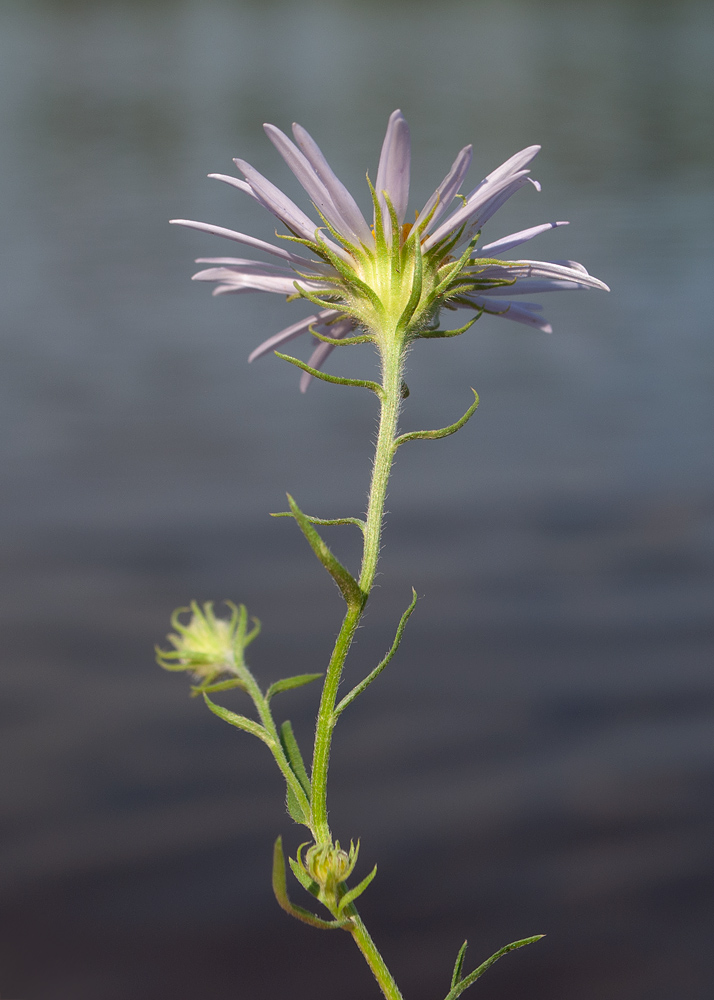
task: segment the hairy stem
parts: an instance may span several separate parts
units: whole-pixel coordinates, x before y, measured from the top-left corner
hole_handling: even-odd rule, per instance
[[[388,969],[383,959],[355,908],[351,906],[346,909],[351,917],[353,926],[350,931],[356,943],[363,955],[375,977],[384,995],[387,1000],[402,1000],[402,995],[394,979]]]
[[[382,352],[383,377],[382,391],[379,395],[381,410],[364,534],[363,554],[359,585],[364,597],[360,605],[348,606],[327,670],[317,718],[312,769],[311,826],[316,843],[331,843],[331,837],[327,813],[327,780],[332,734],[336,722],[335,705],[344,664],[374,581],[379,554],[386,491],[394,454],[394,444],[401,400],[401,374],[402,346],[395,343],[394,348]]]

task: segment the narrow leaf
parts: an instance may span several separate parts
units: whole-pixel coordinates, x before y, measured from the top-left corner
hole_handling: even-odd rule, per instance
[[[434,430],[409,432],[401,435],[395,439],[393,447],[394,451],[406,441],[422,439],[440,439],[449,436],[457,431],[464,426],[476,410],[479,404],[479,397],[475,390],[472,389],[475,398],[473,403],[462,417],[453,424],[446,427]]]
[[[392,646],[381,662],[365,679],[353,688],[339,703],[334,710],[334,718],[336,719],[352,701],[368,687],[385,668],[398,649],[406,624],[416,605],[418,595],[412,587],[413,598],[409,606],[400,619]]]
[[[286,720],[281,725],[279,734],[281,744],[293,772],[296,776],[306,795],[309,802],[311,791],[311,785],[298,744],[297,743],[290,721]]]
[[[460,980],[468,942],[465,940],[458,953],[453,972],[451,982],[451,990],[455,987]]]
[[[308,515],[304,515],[310,523],[320,525],[332,526],[337,525],[347,525],[349,524],[357,526],[364,532],[366,527],[366,523],[363,519],[351,517],[328,519],[320,518]],[[274,512],[269,515],[273,517],[295,517],[292,511],[286,512]]]
[[[286,805],[288,813],[295,823],[303,825],[308,825],[309,819],[305,814],[303,809],[294,792],[288,783],[286,793]]]
[[[366,598],[355,579],[333,554],[310,521],[301,511],[292,497],[288,494],[288,499],[291,510],[298,524],[317,557],[333,578],[341,592],[348,606],[363,606]]]
[[[307,873],[297,861],[291,858],[287,858],[294,875],[303,887],[314,896],[317,897],[319,893],[319,887],[317,883],[309,877]]]
[[[479,978],[499,959],[504,955],[510,952],[537,941],[541,939],[545,935],[537,935],[514,942],[505,946],[493,955],[483,963],[475,970],[455,984],[447,995],[446,1000],[454,1000],[458,997]]]
[[[321,380],[335,384],[346,385],[368,388],[381,398],[383,394],[382,388],[378,383],[368,380],[352,379],[335,376],[333,376],[314,368],[296,358],[274,350],[274,354],[279,358],[287,361],[304,371]],[[334,307],[334,304],[323,302],[319,303],[324,308]]]
[[[273,745],[273,741],[266,729],[258,723],[244,716],[235,713],[216,704],[204,693],[203,696],[205,702],[211,711],[220,718],[232,725],[256,736],[269,745]]]
[[[303,922],[322,929],[333,929],[348,926],[351,921],[345,920],[326,921],[299,906],[294,905],[290,900],[287,893],[285,861],[282,845],[282,838],[278,837],[274,845],[272,877],[273,890],[278,903],[285,912]]]
[[[374,869],[355,887],[347,892],[340,900],[338,908],[338,916],[341,915],[344,909],[364,892],[375,876],[377,871],[377,866],[375,865]]]
[[[221,691],[237,688],[245,689],[245,683],[239,677],[215,683],[204,682],[200,685],[191,686],[191,696],[195,697],[202,693]]]
[[[269,700],[276,694],[283,691],[289,690],[303,686],[323,676],[323,673],[314,673],[310,674],[305,674],[297,675],[280,680],[270,685],[266,693],[266,700]]]
[[[481,316],[485,310],[481,307],[476,315],[470,321],[460,328],[449,330],[433,330],[424,332],[418,335],[419,339],[440,338],[446,338],[459,336],[466,332]]]

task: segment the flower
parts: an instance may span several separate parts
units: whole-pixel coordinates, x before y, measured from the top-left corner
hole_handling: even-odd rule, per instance
[[[215,616],[212,602],[204,603],[202,610],[196,602],[192,602],[189,608],[179,608],[172,614],[171,623],[176,632],[166,636],[175,648],[169,651],[156,648],[157,660],[161,666],[170,671],[191,671],[196,679],[210,681],[221,674],[237,675],[243,662],[243,650],[258,633],[258,625],[246,635],[247,612],[244,606],[237,607],[231,602],[225,601],[231,613],[229,620]],[[186,625],[181,622],[180,615],[190,611],[190,617]]]
[[[275,245],[223,227],[187,220],[171,222],[221,236],[280,258],[282,266],[240,258],[201,258],[196,262],[214,265],[193,275],[194,280],[218,282],[214,295],[266,291],[311,301],[319,309],[262,342],[249,356],[249,362],[309,331],[320,341],[309,360],[309,367],[319,370],[339,342],[353,342],[354,335],[374,341],[381,350],[419,338],[464,333],[485,311],[551,333],[551,328],[541,315],[542,305],[520,298],[541,292],[608,287],[575,261],[502,260],[500,256],[542,233],[568,223],[557,221],[531,227],[476,248],[482,228],[513,194],[529,181],[540,191],[528,168],[541,147],[534,145],[521,150],[488,175],[466,196],[458,193],[472,160],[472,146],[462,148],[448,173],[411,224],[405,223],[410,183],[410,132],[403,114],[397,109],[390,117],[382,148],[374,187],[368,180],[373,202],[373,221],[370,227],[351,194],[335,175],[316,143],[302,126],[293,124],[294,142],[274,125],[266,124],[264,130],[308,195],[320,219],[319,225],[250,164],[238,158],[234,161],[245,179],[221,174],[208,175],[236,187],[266,208],[288,229],[284,245]],[[438,331],[438,319],[441,308],[470,310],[474,316],[458,331]],[[304,372],[300,386],[304,392],[312,376]]]

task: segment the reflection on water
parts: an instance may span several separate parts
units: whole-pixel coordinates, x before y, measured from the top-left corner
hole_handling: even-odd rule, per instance
[[[365,489],[373,414],[371,400],[319,384],[300,397],[294,372],[269,357],[247,368],[249,350],[296,315],[283,303],[243,297],[215,300],[189,281],[192,257],[224,252],[213,238],[168,229],[171,216],[200,218],[271,237],[263,212],[205,177],[241,155],[298,196],[259,124],[303,121],[364,205],[388,112],[401,105],[413,128],[413,203],[425,200],[459,148],[473,139],[479,177],[528,142],[544,143],[535,170],[544,192],[523,191],[498,216],[488,237],[563,216],[573,224],[539,239],[537,255],[581,260],[614,291],[548,301],[552,338],[484,319],[464,339],[420,346],[410,360],[404,428],[443,425],[464,410],[473,383],[483,399],[476,418],[458,437],[400,453],[391,495],[381,586],[355,652],[354,675],[382,654],[413,584],[424,597],[382,687],[340,722],[331,816],[340,837],[356,836],[381,871],[364,906],[408,996],[437,996],[465,934],[477,959],[514,937],[547,929],[547,940],[489,973],[491,996],[658,998],[710,996],[714,524],[711,246],[711,14],[706,4],[553,3],[343,5],[212,3],[8,3],[0,19],[3,146],[0,150],[0,200],[12,246],[3,267],[2,405],[4,674],[2,708],[1,992],[36,998],[215,997],[315,993],[301,972],[319,961],[324,992],[363,997],[374,988],[345,941],[291,926],[273,904],[267,884],[271,838],[291,831],[263,750],[203,714],[180,681],[152,667],[151,648],[167,631],[169,611],[193,597],[242,599],[266,624],[252,661],[266,681],[290,669],[321,669],[340,608],[290,524],[267,520],[289,487],[307,510],[357,512]],[[313,695],[308,688],[285,701],[301,740],[309,741]],[[368,374],[374,361],[361,349],[340,360],[346,374]],[[355,538],[336,534],[345,560],[355,558]],[[287,955],[276,959],[270,936],[280,933]]]

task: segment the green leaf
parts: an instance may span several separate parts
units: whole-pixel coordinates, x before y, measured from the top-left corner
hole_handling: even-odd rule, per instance
[[[200,685],[195,685],[191,687],[191,696],[195,697],[202,693],[221,691],[237,688],[244,690],[246,689],[245,683],[239,677],[215,683],[205,682]]]
[[[313,880],[310,877],[299,862],[291,858],[288,858],[289,863],[295,877],[306,890],[316,897],[318,896],[320,889],[318,884]]]
[[[273,745],[274,742],[265,728],[258,723],[244,716],[235,713],[216,704],[204,693],[203,696],[205,702],[211,711],[220,718],[237,728],[241,729],[254,735],[269,745]]]
[[[291,510],[298,524],[317,557],[333,578],[336,583],[349,607],[363,607],[367,597],[360,588],[356,580],[332,553],[308,518],[300,509],[290,494],[287,495]]]
[[[446,437],[454,433],[464,426],[476,410],[479,404],[479,397],[475,390],[471,388],[474,395],[474,401],[464,415],[457,421],[453,424],[446,427],[434,430],[409,432],[401,435],[395,439],[393,446],[394,451],[406,441],[422,439],[438,439]]]
[[[350,904],[364,892],[375,876],[377,871],[377,866],[375,865],[374,869],[354,888],[346,892],[339,902],[338,911],[338,917],[343,912],[344,908]]]
[[[288,783],[286,791],[286,804],[288,813],[295,823],[303,825],[308,825],[310,819],[305,814],[298,799],[290,785]]]
[[[287,893],[285,861],[282,845],[282,838],[278,837],[274,846],[273,858],[272,879],[273,890],[278,904],[290,915],[303,922],[322,929],[335,929],[351,925],[349,919],[343,920],[326,921],[299,906],[294,905],[290,900]]]
[[[418,595],[412,587],[413,598],[409,606],[402,616],[399,623],[392,646],[383,659],[373,671],[344,697],[336,707],[334,711],[335,720],[353,700],[370,685],[388,664],[398,649],[406,624],[416,605]]]
[[[329,519],[325,519],[307,515],[304,515],[310,523],[320,525],[330,526],[351,524],[359,527],[364,534],[366,523],[363,519],[351,517]],[[273,517],[295,517],[292,511],[286,512],[274,512],[269,515]]]
[[[368,388],[375,393],[378,397],[382,398],[383,394],[382,388],[378,383],[368,380],[353,379],[333,376],[314,368],[294,357],[275,351],[273,353],[279,358],[292,364],[316,378],[335,384]],[[321,308],[334,308],[334,304],[328,303],[320,302]],[[308,295],[306,296],[313,301],[315,300]]]
[[[454,1000],[458,997],[479,978],[499,959],[504,955],[512,951],[540,940],[545,935],[537,935],[514,942],[505,946],[480,965],[477,969],[453,985],[445,1000]]]
[[[297,778],[309,801],[311,793],[311,785],[300,750],[293,732],[292,726],[289,720],[285,720],[281,725],[279,733],[280,741],[288,761],[293,772]]]
[[[438,338],[446,338],[459,336],[466,332],[483,314],[485,308],[480,308],[477,313],[470,321],[460,328],[449,330],[443,330],[437,329],[424,332],[418,334],[419,339]]]
[[[453,972],[451,982],[451,990],[455,987],[460,980],[468,942],[465,940],[458,953]]]
[[[322,677],[323,673],[313,673],[311,674],[305,674],[297,675],[280,680],[269,686],[265,696],[268,701],[276,694],[283,691],[289,690],[303,686]]]

